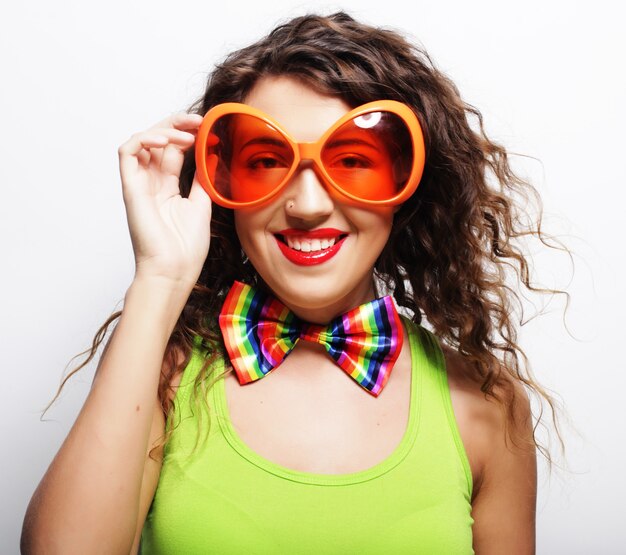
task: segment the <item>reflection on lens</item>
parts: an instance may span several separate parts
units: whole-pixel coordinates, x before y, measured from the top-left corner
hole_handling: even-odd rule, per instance
[[[379,123],[382,117],[382,112],[372,112],[356,117],[354,120],[355,125],[361,128],[366,129],[373,127]]]

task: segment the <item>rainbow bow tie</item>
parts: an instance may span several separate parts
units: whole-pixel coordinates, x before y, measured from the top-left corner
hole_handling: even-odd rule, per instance
[[[334,319],[326,326],[308,323],[300,319],[277,299],[236,280],[228,293],[219,317],[219,323],[230,360],[242,385],[262,378],[280,364],[301,339],[322,344],[337,364],[341,368],[368,392],[377,397],[387,382],[394,364],[400,353],[403,341],[403,334],[400,319],[390,296],[374,300],[357,307]]]

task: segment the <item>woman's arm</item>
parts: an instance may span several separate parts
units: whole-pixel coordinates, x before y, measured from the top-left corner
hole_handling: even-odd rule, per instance
[[[135,537],[140,509],[140,496],[145,468],[149,472],[144,490],[153,488],[155,469],[146,459],[154,418],[160,372],[166,344],[189,293],[186,289],[175,290],[159,281],[135,280],[127,292],[123,312],[100,363],[92,388],[74,425],[34,494],[26,514],[22,537],[23,553],[90,553],[129,553]]]
[[[135,278],[127,292],[121,317],[101,360],[90,393],[69,434],[34,494],[25,517],[22,538],[23,553],[129,554],[154,491],[159,469],[145,459],[153,440],[163,432],[163,421],[156,418],[160,373],[168,340],[200,272],[209,248],[211,203],[200,184],[194,180],[188,198],[180,195],[179,180],[185,151],[193,145],[201,117],[193,114],[176,114],[133,136],[119,148],[122,190],[135,260]]]
[[[483,437],[481,442],[485,448],[484,464],[480,485],[472,505],[474,547],[477,555],[496,555],[504,553],[508,555],[531,555],[535,553],[535,527],[537,480],[537,461],[533,442],[532,421],[529,400],[523,388],[518,387],[516,393],[516,403],[515,419],[523,433],[519,439],[520,445],[516,446],[509,440],[505,442],[504,425],[505,417],[495,403],[486,411],[481,433]]]
[[[517,445],[513,445],[510,439],[505,440],[505,429],[506,417],[501,404],[490,398],[485,398],[478,381],[471,379],[472,369],[461,355],[444,346],[448,379],[454,411],[461,436],[470,464],[474,483],[472,505],[474,548],[477,555],[505,554],[510,555],[529,555],[535,553],[536,462],[530,405],[527,394],[521,385],[515,385],[515,397],[516,401],[515,420],[518,424]],[[497,390],[505,398],[511,396],[502,389]]]
[[[151,504],[155,494],[159,479],[162,464],[163,450],[163,444],[153,451],[154,458],[150,457],[150,451],[146,454],[140,494],[137,522],[135,530],[135,536],[130,554],[135,555],[138,553],[142,530]],[[162,436],[165,425],[165,420],[160,403],[154,407],[152,426],[149,441],[149,448],[157,443]]]

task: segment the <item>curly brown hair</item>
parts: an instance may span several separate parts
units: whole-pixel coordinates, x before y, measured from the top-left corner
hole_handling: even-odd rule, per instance
[[[486,137],[481,112],[463,101],[455,84],[436,67],[426,52],[392,30],[372,27],[358,22],[342,11],[329,16],[307,15],[288,21],[254,44],[230,54],[210,75],[205,93],[188,111],[204,115],[213,105],[225,102],[242,102],[260,77],[286,75],[297,78],[318,92],[338,96],[352,106],[380,99],[392,99],[408,104],[417,115],[425,135],[426,165],[419,188],[396,212],[391,235],[374,268],[378,285],[393,294],[398,305],[419,325],[425,319],[439,339],[460,353],[485,395],[494,398],[507,413],[508,435],[514,442],[521,437],[514,417],[519,383],[549,405],[555,420],[555,402],[533,379],[526,356],[516,342],[517,328],[514,307],[521,307],[519,295],[506,284],[506,269],[514,268],[518,281],[533,292],[568,294],[564,291],[538,288],[531,283],[529,263],[519,243],[522,238],[533,235],[547,247],[570,251],[541,231],[541,201],[534,187],[513,173],[506,149]],[[226,292],[235,279],[256,285],[259,277],[242,250],[234,226],[232,210],[213,205],[211,246],[200,276],[180,316],[166,348],[158,394],[165,414],[170,417],[175,410],[168,394],[173,377],[187,366],[198,337],[212,352],[196,381],[196,387],[206,389],[212,361],[225,352],[216,321]],[[188,196],[195,170],[194,152],[187,152],[180,177],[181,196]],[[97,332],[86,361],[67,376],[63,382],[93,358],[109,327],[122,312],[115,312]],[[534,222],[524,213],[520,199],[536,201],[540,214]],[[534,444],[551,460],[535,437]]]

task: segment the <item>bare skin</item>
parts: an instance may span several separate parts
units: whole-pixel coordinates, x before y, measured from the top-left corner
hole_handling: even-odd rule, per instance
[[[119,150],[124,199],[136,263],[136,276],[128,290],[122,317],[100,361],[92,389],[72,429],[33,496],[25,518],[22,540],[23,553],[135,553],[138,549],[140,533],[157,486],[161,466],[147,455],[164,431],[164,420],[156,394],[166,342],[201,270],[209,245],[210,200],[195,181],[188,199],[181,198],[178,181],[184,151],[192,146],[201,117],[177,114],[130,138]],[[390,455],[404,435],[409,407],[410,355],[407,342],[383,394],[375,399],[365,394],[334,366],[320,347],[300,343],[280,371],[250,387],[240,387],[233,374],[225,378],[230,415],[243,441],[259,454],[282,465],[307,472],[344,473],[370,468]],[[510,449],[505,442],[504,417],[497,404],[485,399],[478,384],[468,379],[469,370],[460,356],[445,351],[453,407],[474,478],[473,516],[474,548],[478,554],[533,554],[536,468],[534,453]],[[391,221],[389,212],[375,217],[364,210],[340,206],[332,201],[310,170],[297,175],[283,197],[261,213],[262,218],[238,221],[238,232],[245,231],[246,241],[271,274],[276,252],[262,247],[269,230],[287,228],[291,218],[309,229],[329,223],[350,231],[353,247],[368,255],[372,226]],[[290,106],[300,115],[329,108],[346,110],[331,98],[320,98],[295,83],[283,80],[258,87],[256,101],[266,110]],[[340,268],[334,274],[348,293],[358,286],[363,295],[371,297],[371,268],[358,256],[349,273]],[[324,286],[330,297],[316,307],[322,321],[333,315],[335,307],[355,300]],[[272,419],[272,430],[246,427],[245,422],[262,424],[263,419],[245,417],[250,410],[286,415]],[[352,422],[369,420],[376,434],[354,439]],[[528,402],[521,393],[517,422],[528,422],[528,440],[531,436]],[[283,213],[287,196],[294,200],[291,211]],[[293,456],[292,441],[301,447]],[[327,406],[319,405],[324,390]],[[320,460],[320,451],[333,454]],[[311,122],[318,122],[317,113],[311,114]],[[302,435],[303,425],[312,433]],[[174,392],[180,375],[171,385]]]
[[[377,399],[365,394],[334,365],[319,346],[301,343],[278,371],[251,386],[241,386],[233,372],[224,377],[229,415],[239,436],[246,445],[263,457],[282,466],[300,471],[324,474],[341,474],[361,471],[379,463],[391,455],[401,440],[408,420],[411,362],[409,346],[405,345],[383,393]],[[533,451],[525,452],[504,444],[504,416],[497,404],[486,399],[476,381],[469,379],[463,357],[443,346],[452,403],[458,427],[470,464],[473,481],[472,505],[474,548],[477,554],[534,554],[535,540],[536,463]],[[148,460],[142,493],[142,507],[147,511],[158,481],[158,464]],[[529,416],[527,398],[520,392],[520,418]],[[363,422],[369,422],[367,436],[354,438],[354,430],[362,427]],[[179,373],[172,382],[172,397],[181,377]],[[138,524],[136,542],[137,547],[143,523],[143,519]],[[320,459],[319,453],[329,453],[328,459]],[[153,431],[154,438],[162,428]],[[532,438],[529,426],[527,439]]]

